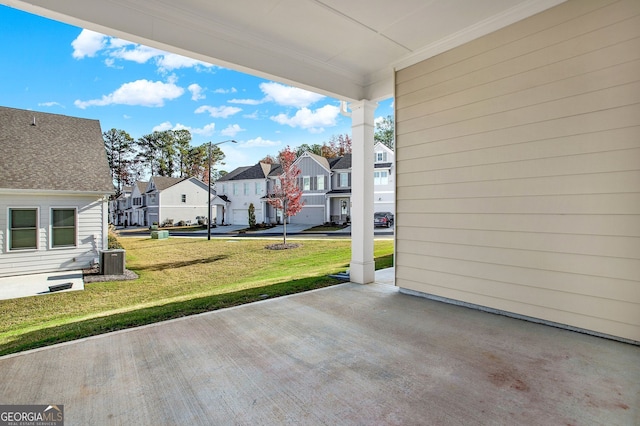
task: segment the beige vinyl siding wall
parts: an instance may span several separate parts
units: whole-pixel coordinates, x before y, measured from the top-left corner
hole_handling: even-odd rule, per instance
[[[573,0],[396,73],[397,205],[396,284],[403,288],[634,340],[640,342],[640,1]]]

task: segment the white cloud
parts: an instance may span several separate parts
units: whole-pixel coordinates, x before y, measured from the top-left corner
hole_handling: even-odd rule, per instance
[[[50,107],[57,106],[63,108],[65,107],[61,104],[57,102],[45,102],[43,103],[38,103],[38,106]]]
[[[314,133],[319,133],[323,131],[325,127],[332,127],[336,125],[336,119],[339,113],[339,107],[331,105],[326,105],[313,111],[307,108],[302,108],[296,112],[294,116],[290,117],[284,113],[270,117],[274,121],[283,125],[288,125],[291,127],[299,127],[303,129],[307,129]]]
[[[215,127],[215,123],[208,124],[201,128],[195,128],[178,123],[175,125],[168,121],[166,121],[152,128],[152,131],[180,130],[188,130],[192,135],[196,135],[209,136],[213,135]]]
[[[227,102],[234,104],[254,105],[258,105],[264,103],[264,100],[246,99],[232,99]]]
[[[266,96],[264,100],[272,101],[283,106],[290,106],[299,108],[306,107],[324,98],[325,96],[305,90],[272,82],[261,83],[259,87]]]
[[[200,61],[194,59],[171,53],[161,52],[162,54],[156,58],[156,63],[161,71],[171,71],[176,69],[187,68],[195,68],[199,67],[210,68],[214,67],[213,65]]]
[[[243,110],[239,108],[227,106],[215,107],[205,105],[198,107],[195,111],[198,115],[199,113],[208,112],[212,118],[226,118],[239,112]]]
[[[236,136],[239,132],[247,130],[242,128],[237,124],[232,124],[234,125],[230,125],[226,128],[221,131],[221,134],[225,136],[232,137]]]
[[[160,132],[168,130],[172,130],[174,126],[173,126],[171,122],[167,121],[153,127],[152,130],[153,132],[158,131]]]
[[[210,64],[190,58],[131,42],[118,38],[108,36],[88,30],[82,30],[81,34],[71,43],[74,48],[73,57],[77,59],[81,59],[85,57],[93,57],[99,53],[108,57],[105,61],[106,65],[110,67],[115,67],[115,60],[120,60],[131,61],[142,64],[154,58],[160,72],[166,72],[182,68],[191,68],[206,69],[215,67]]]
[[[261,137],[257,137],[257,138],[249,140],[239,145],[243,148],[270,147],[278,146],[282,143],[279,141],[266,140]]]
[[[135,44],[130,44],[118,49],[109,51],[109,57],[131,61],[141,64],[146,62],[155,57],[163,55],[165,53],[157,49]],[[134,47],[132,49],[128,49],[129,45]]]
[[[232,89],[224,89],[220,88],[213,91],[215,92],[213,93],[220,94],[237,93],[237,89],[234,87],[230,88]]]
[[[163,107],[166,100],[172,100],[178,98],[184,93],[184,89],[172,82],[166,83],[159,81],[154,82],[143,79],[124,84],[114,92],[99,99],[85,101],[77,100],[73,103],[79,108],[84,109],[90,106],[102,106],[114,104],[155,107]]]
[[[81,59],[85,57],[93,57],[107,45],[107,37],[103,35],[87,29],[83,29],[77,38],[73,40],[71,44],[74,49],[72,56],[77,59]]]
[[[195,101],[202,99],[204,99],[206,96],[202,94],[203,91],[202,87],[197,84],[193,84],[189,85],[187,89],[191,92],[191,99]]]

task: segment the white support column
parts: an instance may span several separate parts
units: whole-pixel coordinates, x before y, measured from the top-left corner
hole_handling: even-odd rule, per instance
[[[351,210],[351,242],[352,256],[350,266],[350,281],[355,283],[366,284],[374,282],[375,276],[375,267],[373,255],[373,241],[374,231],[373,220],[374,210],[373,206],[374,142],[374,113],[378,103],[366,100],[350,104],[352,123],[352,161]]]

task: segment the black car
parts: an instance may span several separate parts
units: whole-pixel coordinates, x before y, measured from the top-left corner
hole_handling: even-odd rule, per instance
[[[392,213],[388,212],[376,212],[374,215],[374,227],[386,227],[388,228],[393,224],[394,220],[394,216]]]

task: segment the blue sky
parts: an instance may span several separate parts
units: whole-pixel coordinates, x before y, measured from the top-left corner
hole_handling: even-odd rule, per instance
[[[268,154],[274,155],[285,146],[295,147],[303,143],[312,144],[327,141],[334,135],[351,133],[351,120],[340,115],[338,100],[256,77],[143,46],[30,14],[4,6],[0,8],[0,105],[100,120],[103,131],[113,128],[125,130],[136,139],[155,130],[187,128],[192,132],[192,145],[234,139],[240,143],[220,145],[226,156],[224,169],[229,171],[240,166],[254,164]],[[380,102],[375,117],[385,117],[392,114],[392,99]]]

